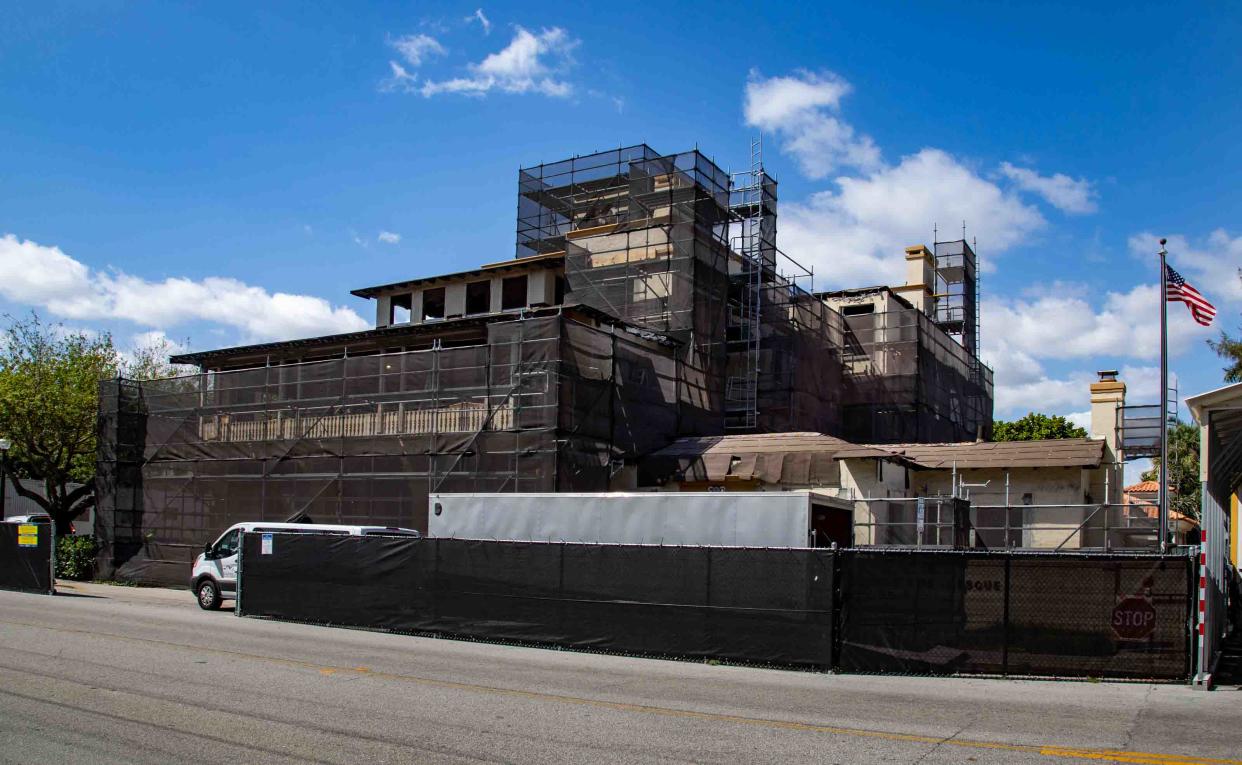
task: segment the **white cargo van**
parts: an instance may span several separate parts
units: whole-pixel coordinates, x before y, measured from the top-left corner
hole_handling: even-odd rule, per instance
[[[303,534],[320,534],[350,536],[401,536],[422,537],[417,530],[395,527],[337,525],[325,524],[250,522],[236,524],[224,532],[215,542],[205,544],[203,553],[197,556],[192,567],[191,586],[200,607],[206,610],[218,609],[224,599],[232,599],[236,593],[237,562],[242,533],[250,532],[263,532]]]

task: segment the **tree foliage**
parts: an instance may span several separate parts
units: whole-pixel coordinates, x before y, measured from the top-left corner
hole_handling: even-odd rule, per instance
[[[1188,517],[1197,519],[1200,514],[1201,483],[1199,475],[1200,429],[1192,424],[1177,422],[1168,433],[1169,471],[1168,484],[1170,489],[1169,508]],[[1143,481],[1159,481],[1158,474],[1160,461],[1158,457],[1153,459],[1153,467],[1141,475]]]
[[[42,495],[13,480],[16,493],[37,503],[55,522],[58,534],[68,530],[70,523],[93,505],[99,381],[122,374],[148,379],[170,376],[180,371],[166,362],[169,345],[163,338],[125,358],[117,352],[110,334],[67,330],[62,325],[46,324],[34,313],[23,319],[8,318],[8,325],[0,336],[0,437],[8,438],[12,445],[7,455],[5,472],[12,480],[21,477],[41,481],[45,490]]]
[[[110,336],[65,331],[60,326],[43,324],[35,314],[25,320],[12,320],[0,339],[0,433],[12,442],[7,461],[14,474],[43,481],[44,496],[30,490],[14,479],[16,492],[36,502],[52,517],[59,533],[68,529],[70,522],[92,505],[98,387],[99,381],[118,372],[118,357]],[[70,489],[72,483],[83,484]]]
[[[1226,361],[1227,365],[1224,369],[1224,380],[1231,383],[1242,382],[1242,336],[1234,337],[1222,330],[1218,340],[1207,340],[1209,346],[1221,357]],[[1239,281],[1242,281],[1242,269],[1238,270]]]
[[[1226,360],[1227,365],[1224,369],[1224,381],[1232,383],[1242,382],[1242,335],[1236,338],[1223,331],[1217,341],[1208,340],[1208,345],[1220,356]]]
[[[995,421],[993,428],[993,441],[1021,441],[1068,438],[1080,438],[1088,436],[1084,428],[1074,425],[1062,416],[1031,412],[1016,421]]]

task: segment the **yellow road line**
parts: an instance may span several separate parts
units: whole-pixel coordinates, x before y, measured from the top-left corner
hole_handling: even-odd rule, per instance
[[[364,666],[332,666],[292,659],[101,632],[13,621],[0,621],[0,623],[168,647],[177,650],[191,650],[315,671],[326,676],[347,673],[426,686],[658,716],[836,735],[985,750],[1004,751],[1070,759],[1105,761],[1138,765],[1242,765],[1242,760],[1211,758],[1187,755],[1119,750],[1008,743],[942,737],[741,716],[596,699],[467,683],[376,671]]]

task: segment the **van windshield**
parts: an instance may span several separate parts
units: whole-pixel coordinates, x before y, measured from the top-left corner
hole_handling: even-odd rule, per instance
[[[228,532],[219,539],[216,544],[213,551],[216,557],[228,557],[236,554],[237,550],[240,533],[240,529],[235,529]]]

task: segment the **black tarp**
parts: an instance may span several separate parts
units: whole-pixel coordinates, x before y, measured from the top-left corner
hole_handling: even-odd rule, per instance
[[[263,554],[262,534],[246,534],[242,544],[240,611],[244,615],[406,631],[428,631],[464,636],[626,652],[725,659],[827,667],[831,662],[833,577],[832,552],[825,550],[744,549],[488,542],[467,540],[273,535],[270,554]]]
[[[844,671],[916,673],[974,673],[1054,676],[1185,679],[1189,672],[1192,563],[1184,556],[983,553],[852,550],[840,557],[839,663]],[[1113,626],[1129,607],[1152,613],[1150,631],[1139,637],[1126,637]]]
[[[47,525],[0,522],[0,589],[15,590],[50,594],[53,590],[52,553],[54,540],[51,527]],[[34,534],[19,534],[20,531],[34,531]]]
[[[704,657],[871,672],[1185,679],[1190,669],[1193,561],[1181,556],[781,549],[590,545],[273,534],[271,553],[263,554],[261,534],[248,534],[243,541],[240,608],[242,615],[657,655]],[[1150,627],[1139,634],[1115,627],[1118,618],[1144,616]]]
[[[100,575],[118,579],[167,584],[182,584],[199,549],[236,522],[285,520],[305,513],[322,522],[425,528],[429,492],[521,492],[610,490],[619,466],[666,445],[679,434],[699,432],[709,412],[694,370],[670,342],[608,325],[589,326],[568,315],[547,315],[487,323],[477,345],[390,350],[379,354],[285,364],[152,381],[107,380],[100,384],[97,495]]]

